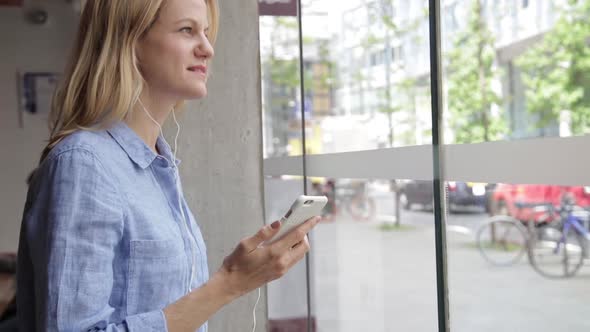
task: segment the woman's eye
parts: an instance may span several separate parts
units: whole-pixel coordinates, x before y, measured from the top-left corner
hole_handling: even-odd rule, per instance
[[[183,28],[179,30],[182,32],[190,32],[188,33],[192,32],[192,28],[190,27],[183,27]]]

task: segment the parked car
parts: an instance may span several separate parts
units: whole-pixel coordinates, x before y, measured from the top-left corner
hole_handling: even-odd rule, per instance
[[[512,216],[523,221],[534,220],[538,221],[543,212],[525,208],[519,209],[514,203],[524,203],[528,204],[539,203],[550,203],[556,206],[560,204],[563,193],[571,193],[575,200],[576,205],[586,208],[590,207],[590,186],[568,186],[546,185],[508,184],[498,184],[491,197],[492,203],[492,214],[504,214]]]
[[[488,211],[488,202],[490,193],[493,189],[493,185],[485,183],[448,181],[445,186],[449,212],[456,212],[463,209],[473,207]],[[404,209],[410,209],[414,204],[418,204],[427,209],[431,209],[433,205],[433,185],[432,181],[418,181],[409,180],[400,182],[400,202]]]

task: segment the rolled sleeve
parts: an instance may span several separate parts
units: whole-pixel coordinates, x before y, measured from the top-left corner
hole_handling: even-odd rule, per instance
[[[124,317],[113,308],[123,305],[125,288],[115,287],[117,278],[124,278],[124,273],[115,273],[123,269],[117,253],[126,248],[122,242],[124,227],[124,213],[122,199],[113,180],[109,176],[96,156],[88,150],[77,148],[54,154],[41,169],[34,182],[44,182],[40,189],[30,215],[26,216],[23,225],[27,243],[28,257],[33,267],[35,321],[34,326],[37,331],[167,331],[165,318],[161,310]]]
[[[168,331],[164,314],[162,310],[158,310],[151,312],[128,316],[126,320],[129,331]]]

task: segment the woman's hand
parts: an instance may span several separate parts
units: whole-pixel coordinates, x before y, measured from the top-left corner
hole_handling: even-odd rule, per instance
[[[253,236],[242,240],[231,254],[226,257],[220,269],[212,276],[208,282],[163,309],[169,332],[182,331],[194,331],[204,324],[212,315],[224,306],[239,297],[263,285],[284,275],[290,268],[304,257],[309,248],[309,244],[306,235],[319,221],[321,217],[314,217],[290,231],[280,239],[269,244],[263,244],[279,232],[280,226],[278,221],[262,228]]]
[[[301,260],[310,249],[307,234],[320,220],[319,216],[308,220],[288,233],[279,240],[267,245],[263,243],[272,238],[280,230],[280,222],[277,221],[260,229],[254,236],[243,239],[232,253],[224,259],[223,264],[214,277],[223,278],[232,297],[239,297],[271,281],[281,277],[294,265]]]

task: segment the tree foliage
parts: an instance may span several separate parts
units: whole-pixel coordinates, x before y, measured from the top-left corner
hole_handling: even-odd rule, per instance
[[[495,57],[494,38],[486,23],[483,13],[481,0],[473,0],[466,29],[458,33],[452,50],[449,55],[448,76],[448,105],[450,117],[449,122],[454,134],[456,143],[471,143],[494,140],[502,137],[506,131],[506,124],[503,114],[492,114],[492,106],[501,104],[501,98],[492,87],[492,82],[498,78],[497,68],[494,63]]]
[[[590,0],[569,0],[552,30],[546,33],[541,42],[527,51],[518,59],[517,64],[521,69],[523,81],[526,87],[526,99],[527,111],[536,115],[537,121],[536,126],[543,127],[559,121],[561,112],[566,111],[571,112],[572,133],[577,134],[587,133],[590,128]]]

